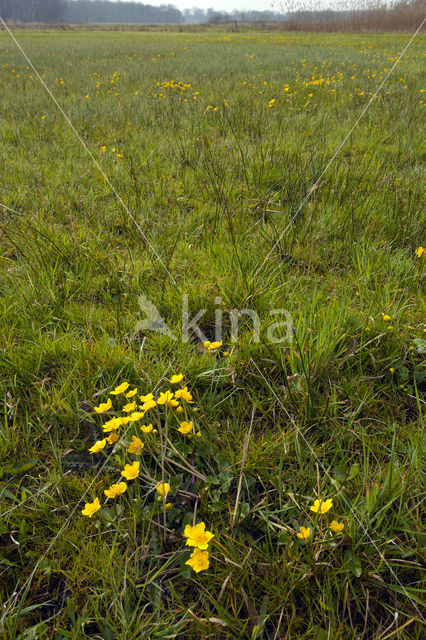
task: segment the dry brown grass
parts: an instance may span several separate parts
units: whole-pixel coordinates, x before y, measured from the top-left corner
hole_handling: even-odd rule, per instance
[[[418,3],[416,5],[391,9],[380,9],[365,11],[354,11],[348,20],[338,19],[326,22],[313,19],[312,21],[303,21],[293,20],[283,23],[275,23],[276,30],[295,31],[340,32],[411,32],[416,31],[425,19],[426,15],[426,7],[424,3]],[[421,29],[424,31],[426,22]]]

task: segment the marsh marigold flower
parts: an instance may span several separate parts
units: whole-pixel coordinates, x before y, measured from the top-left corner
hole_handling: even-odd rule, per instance
[[[111,445],[115,443],[118,439],[118,435],[116,432],[112,432],[106,439],[108,443],[109,444]]]
[[[209,569],[209,555],[208,551],[202,551],[197,547],[191,554],[189,560],[184,564],[191,566],[192,569],[197,573],[201,571]]]
[[[384,316],[383,314],[383,321],[386,322],[390,322],[391,320],[391,316],[385,314]]]
[[[129,399],[133,397],[137,394],[137,389],[138,388],[134,389],[125,394],[125,397]]]
[[[168,391],[161,393],[160,394],[157,400],[157,404],[160,405],[164,405],[166,404],[171,407],[175,407],[179,405],[178,401],[173,399],[174,395],[173,391],[168,390]]]
[[[189,524],[185,527],[183,535],[187,538],[186,545],[189,546],[193,546],[203,550],[207,549],[210,541],[215,535],[210,532],[205,530],[205,524],[206,523],[202,522],[193,527]]]
[[[120,495],[124,493],[127,489],[127,485],[125,482],[121,482],[117,484],[112,484],[109,488],[109,489],[104,490],[104,494],[109,498],[115,498]]]
[[[105,439],[97,441],[96,441],[94,445],[90,448],[89,447],[89,452],[92,453],[97,453],[104,449],[107,443],[107,440]]]
[[[129,454],[135,454],[139,455],[144,447],[144,443],[136,436],[132,436],[132,441],[129,446],[127,450]]]
[[[189,403],[193,403],[193,397],[191,393],[189,392],[187,386],[183,387],[185,388],[179,389],[175,392],[175,398],[182,399]]]
[[[160,483],[156,486],[156,490],[160,497],[165,497],[170,491],[170,485],[167,483]]]
[[[112,403],[110,397],[105,403],[101,403],[98,407],[94,407],[94,410],[98,413],[106,412],[107,411],[112,407]]]
[[[305,540],[309,538],[310,537],[311,531],[310,527],[307,527],[301,526],[299,532],[297,533],[297,537],[303,540]]]
[[[222,345],[223,341],[220,341],[212,342],[208,340],[203,343],[203,344],[206,349],[210,351],[210,350],[214,350],[220,348]]]
[[[94,513],[96,513],[101,507],[100,502],[98,498],[94,498],[96,499],[91,503],[86,503],[84,509],[80,512],[84,515],[89,516],[87,517],[92,517]]]
[[[121,473],[124,477],[128,480],[134,479],[139,475],[140,463],[139,461],[136,461],[131,464],[126,464],[124,468]]]
[[[109,432],[118,429],[118,427],[122,424],[122,420],[120,417],[116,417],[109,420],[103,424],[102,428],[104,432]]]
[[[109,393],[112,395],[118,395],[125,392],[128,388],[130,386],[128,382],[124,382],[118,386],[112,391]]]
[[[183,374],[179,373],[181,374],[176,374],[171,377],[170,382],[170,383],[175,384],[179,383],[183,378],[184,377]]]
[[[187,422],[183,421],[185,422],[180,423],[180,427],[178,429],[179,432],[186,435],[187,434],[192,433],[193,429],[193,422],[191,421]]]
[[[153,425],[151,424],[147,425],[144,425],[140,426],[141,431],[146,434],[151,432],[152,430],[153,432]]]
[[[332,499],[322,500],[318,500],[318,499],[314,501],[314,505],[310,507],[310,510],[316,513],[318,513],[323,514],[328,512],[332,507],[333,503]]]
[[[329,527],[332,531],[334,533],[338,533],[344,530],[344,524],[343,522],[339,523],[335,520],[334,520],[330,523]]]
[[[145,412],[155,407],[157,403],[154,399],[150,399],[143,403],[141,409]]]
[[[141,402],[143,403],[147,402],[151,400],[153,400],[153,393],[150,393],[146,395],[141,395],[140,398]]]
[[[134,412],[137,406],[135,401],[132,402],[127,404],[122,407],[122,410],[127,413]]]
[[[136,422],[140,420],[144,417],[145,413],[143,412],[133,412],[129,417],[129,421],[134,422]]]
[[[419,246],[416,252],[417,257],[420,258],[422,257],[426,249],[421,246]]]

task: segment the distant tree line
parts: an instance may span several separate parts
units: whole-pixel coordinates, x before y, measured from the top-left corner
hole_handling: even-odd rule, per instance
[[[130,1],[124,2],[112,2],[108,0],[0,0],[0,16],[6,21],[56,23],[62,22],[79,24],[96,23],[181,23],[185,22],[183,14],[172,5],[153,6]]]
[[[246,10],[248,11],[235,10],[231,12],[218,11],[211,8],[204,10],[195,7],[191,9],[187,9],[183,12],[186,23],[192,23],[196,24],[205,23],[212,23],[214,24],[236,22],[264,22],[283,21],[285,17],[284,13],[273,11],[268,11]]]
[[[182,12],[172,5],[153,6],[134,1],[127,1],[113,2],[109,0],[0,0],[0,16],[6,21],[26,22],[86,24],[91,23],[216,23],[243,22],[270,22],[284,19],[284,15],[278,12],[270,11],[246,11],[218,12],[212,8],[204,10],[198,8],[188,9]]]
[[[66,2],[62,0],[0,0],[0,16],[6,21],[36,22],[53,23],[60,22],[63,18]]]
[[[185,22],[183,14],[177,8],[172,5],[153,6],[130,1],[122,2],[112,2],[108,0],[65,0],[65,8],[63,19],[65,22],[76,23],[181,23]]]

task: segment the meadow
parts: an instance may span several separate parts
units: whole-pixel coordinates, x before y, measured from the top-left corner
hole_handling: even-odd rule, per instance
[[[0,32],[1,391],[3,407],[0,431],[0,635],[1,639],[167,639],[360,640],[419,639],[424,636],[424,440],[422,436],[425,385],[424,226],[424,35],[393,34],[225,33],[47,32],[13,31],[28,60],[7,32]],[[183,295],[191,318],[204,309],[199,325],[210,344],[182,326]],[[144,299],[154,306],[170,330],[162,333],[144,321]],[[232,310],[250,309],[260,321],[256,330],[248,313],[240,317],[238,337],[232,340]]]

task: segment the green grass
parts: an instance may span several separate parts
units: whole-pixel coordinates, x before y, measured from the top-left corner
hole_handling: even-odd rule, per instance
[[[2,638],[117,638],[354,639],[420,639],[424,633],[422,553],[424,341],[423,258],[416,258],[416,248],[425,243],[422,139],[424,34],[416,38],[367,109],[370,100],[409,40],[409,35],[187,34],[188,33],[13,32],[106,176],[107,182],[7,33],[0,33],[0,203],[1,227],[1,387],[3,410],[0,426],[0,589]],[[117,477],[112,464],[89,458],[86,450],[101,436],[101,420],[93,411],[115,385],[126,379],[146,394],[180,370],[194,396],[202,439],[174,438],[184,460],[171,451],[166,466],[171,479],[173,508],[168,514],[166,537],[158,525],[149,482],[142,480],[117,502],[124,508],[84,518],[80,509]],[[225,357],[204,352],[195,336],[187,343],[137,328],[142,318],[138,295],[151,299],[175,335],[181,336],[182,294],[188,294],[191,314],[208,309],[199,325],[213,341],[217,307],[223,310]],[[188,573],[182,529],[195,510],[216,536],[208,571]],[[317,495],[334,498],[331,517],[345,523],[344,533],[333,538],[309,509]],[[286,309],[292,318],[292,339],[274,345],[267,339],[272,309]],[[260,341],[255,341],[250,320],[241,321],[238,341],[231,343],[229,310],[250,307],[260,316]],[[155,442],[145,460],[147,474],[158,480],[160,453]],[[295,535],[304,523],[311,523],[312,537],[304,544]]]

